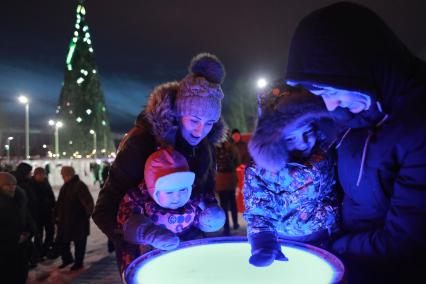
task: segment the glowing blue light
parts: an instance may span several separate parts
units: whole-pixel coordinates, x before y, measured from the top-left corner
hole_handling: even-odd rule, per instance
[[[242,283],[246,284],[263,283],[273,284],[292,283],[304,284],[331,283],[342,277],[342,267],[334,267],[324,254],[293,246],[282,246],[282,250],[289,259],[288,262],[275,261],[271,266],[259,268],[247,263],[250,256],[250,247],[247,242],[241,243],[222,243],[204,244],[183,248],[156,256],[145,260],[135,267],[135,273],[129,283],[142,283],[146,284],[163,283],[183,284],[214,283],[229,284]],[[166,266],[168,273],[163,273]]]

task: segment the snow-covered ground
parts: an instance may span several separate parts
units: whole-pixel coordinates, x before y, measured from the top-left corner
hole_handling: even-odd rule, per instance
[[[70,281],[95,263],[109,254],[107,250],[107,239],[106,237],[91,220],[91,233],[88,238],[87,245],[86,254],[84,262],[85,268],[81,270],[70,272],[70,266],[59,270],[58,267],[61,263],[61,259],[60,257],[54,260],[46,260],[38,264],[36,268],[30,270],[27,283],[28,284],[50,283],[61,284],[70,283]],[[100,190],[98,185],[95,186],[88,184],[93,197],[96,202]],[[59,187],[54,187],[55,196],[57,197],[59,191]],[[73,254],[73,245],[71,245],[72,251]]]

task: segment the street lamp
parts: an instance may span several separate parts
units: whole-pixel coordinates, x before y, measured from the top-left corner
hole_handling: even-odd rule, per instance
[[[259,78],[257,82],[257,87],[260,89],[262,89],[269,83],[265,80],[267,79],[261,78]]]
[[[18,101],[21,103],[25,105],[25,155],[28,160],[30,158],[29,151],[29,102],[28,98],[22,95],[18,97]]]
[[[4,146],[6,146],[7,154],[7,161],[9,165],[10,163],[10,141],[14,139],[13,137],[8,137],[7,140],[7,145]]]
[[[49,125],[54,126],[55,128],[54,139],[55,137],[55,157],[58,158],[59,158],[59,127],[60,129],[63,125],[64,124],[60,121],[57,121],[49,120]]]
[[[93,150],[94,158],[98,157],[97,156],[97,143],[96,139],[97,141],[96,132],[92,129],[88,132],[93,135]]]

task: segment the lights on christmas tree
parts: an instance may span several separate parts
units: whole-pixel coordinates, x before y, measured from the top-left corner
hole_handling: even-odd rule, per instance
[[[88,157],[94,157],[93,149],[97,147],[88,147],[85,142],[88,135],[80,135],[80,132],[74,130],[85,128],[87,123],[93,124],[93,130],[98,131],[104,135],[104,151],[101,151],[106,157],[113,147],[110,138],[110,129],[106,114],[105,105],[102,92],[99,85],[98,72],[95,65],[93,56],[94,50],[92,46],[90,30],[88,25],[85,20],[86,11],[80,0],[77,6],[77,11],[66,60],[67,68],[60,98],[60,105],[66,108],[63,112],[58,110],[59,115],[65,120],[68,121],[69,129],[63,132],[62,146],[61,150],[66,151],[71,159],[84,158],[88,153]],[[80,96],[87,97],[84,101],[79,99]],[[81,152],[76,151],[77,148]],[[69,106],[67,102],[71,103]]]

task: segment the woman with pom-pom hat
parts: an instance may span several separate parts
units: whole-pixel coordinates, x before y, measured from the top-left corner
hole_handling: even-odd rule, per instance
[[[116,245],[117,262],[120,267],[123,250],[139,252],[137,245],[126,243],[118,232],[116,219],[118,206],[122,197],[131,189],[137,186],[144,178],[144,168],[147,158],[161,146],[171,146],[184,155],[188,162],[191,171],[195,173],[195,180],[192,192],[191,199],[197,200],[205,207],[218,207],[214,194],[214,176],[216,167],[214,156],[214,145],[222,141],[225,137],[226,130],[225,125],[221,118],[221,102],[224,96],[221,87],[225,74],[224,66],[216,56],[208,53],[201,53],[193,58],[189,67],[189,74],[179,82],[175,81],[162,84],[156,87],[149,96],[146,106],[137,118],[134,126],[120,143],[117,156],[110,170],[108,179],[99,194],[93,217],[96,224]],[[195,229],[187,233],[186,239],[201,238],[203,234]]]

